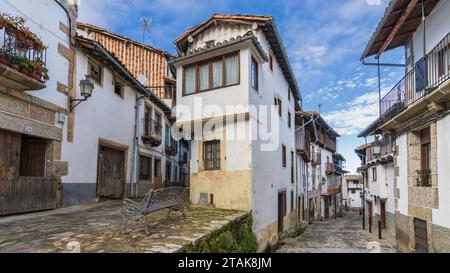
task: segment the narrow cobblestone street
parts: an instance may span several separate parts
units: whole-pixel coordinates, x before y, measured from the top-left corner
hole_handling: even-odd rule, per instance
[[[370,233],[366,230],[363,230],[361,226],[361,217],[358,213],[346,212],[344,216],[339,218],[321,222],[315,222],[307,227],[306,231],[300,236],[296,238],[289,238],[284,240],[282,245],[277,252],[282,253],[372,253],[395,253],[394,239],[383,233],[385,237],[383,240],[378,240],[376,232]]]
[[[81,248],[78,252],[87,253],[166,253],[177,252],[183,247],[194,242],[240,217],[245,213],[215,209],[203,207],[191,206],[186,210],[186,220],[175,212],[168,217],[167,210],[159,211],[148,216],[151,234],[146,237],[140,225],[133,226],[132,232],[128,234],[123,234],[122,229],[124,222],[120,215],[120,211],[123,205],[120,201],[108,201],[100,203],[78,206],[37,213],[5,217],[0,218],[0,253],[40,253],[73,252],[70,242],[77,242]]]

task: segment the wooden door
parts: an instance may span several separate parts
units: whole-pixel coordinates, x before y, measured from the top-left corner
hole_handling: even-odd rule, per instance
[[[51,209],[56,208],[56,179],[49,177],[45,177],[45,160],[46,140],[33,138],[10,132],[0,130],[0,215],[6,215]]]
[[[381,223],[381,227],[382,229],[386,229],[386,206],[384,201],[381,201],[380,204],[380,211]]]
[[[100,146],[98,162],[97,196],[101,198],[107,198],[120,199],[124,197],[125,185],[125,152],[104,146]]]
[[[15,186],[15,182],[19,174],[20,162],[20,153],[21,135],[4,131],[0,131],[0,215],[3,215],[15,212],[14,203],[11,203],[11,199],[12,201],[16,195],[14,190]]]
[[[154,161],[154,182],[155,180],[154,188],[155,190],[160,189],[161,189],[163,185],[162,184],[162,178],[161,163],[161,159],[155,158]]]
[[[310,198],[309,201],[309,220],[310,222],[314,220],[315,218],[314,202],[313,198]]]
[[[367,202],[368,206],[368,214],[369,224],[370,228],[374,227],[372,226],[373,222],[373,206],[372,202]]]
[[[416,252],[421,253],[427,253],[429,252],[428,247],[428,237],[427,226],[427,222],[423,220],[415,218],[414,220],[415,248]]]
[[[324,217],[325,219],[329,219],[330,206],[330,202],[329,198],[330,198],[329,196],[325,196],[324,199]]]
[[[304,205],[303,207],[302,197],[300,196],[297,201],[298,203],[298,219],[299,223],[303,218],[302,219],[303,215],[303,209]]]
[[[286,215],[286,192],[282,192],[278,193],[278,232],[283,232],[284,228],[284,218]]]

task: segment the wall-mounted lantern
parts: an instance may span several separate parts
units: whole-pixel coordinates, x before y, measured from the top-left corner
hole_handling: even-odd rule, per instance
[[[375,156],[377,156],[381,155],[382,144],[378,137],[377,138],[376,136],[375,141],[372,145],[372,151]]]
[[[71,112],[81,103],[88,100],[92,95],[92,93],[94,89],[94,85],[92,81],[91,80],[89,75],[85,75],[86,78],[80,81],[79,85],[80,87],[80,93],[83,98],[84,99],[71,99],[70,104],[70,112]],[[77,102],[76,103],[76,104],[73,103]]]

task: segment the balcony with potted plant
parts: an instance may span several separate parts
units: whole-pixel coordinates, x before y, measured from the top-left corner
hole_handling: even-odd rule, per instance
[[[17,17],[2,13],[0,16],[0,34],[3,38],[0,41],[0,85],[16,90],[24,91],[27,90],[39,90],[45,88],[45,82],[49,80],[48,71],[46,67],[46,52],[47,48],[41,40],[32,32],[25,25],[26,20],[21,17]]]

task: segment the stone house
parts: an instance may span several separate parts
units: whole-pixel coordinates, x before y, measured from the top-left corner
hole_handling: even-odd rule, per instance
[[[303,124],[307,124],[306,130],[310,145],[309,149],[310,159],[306,168],[307,170],[305,173],[307,185],[304,189],[307,199],[306,206],[310,221],[328,219],[337,215],[340,210],[341,204],[341,193],[340,189],[341,177],[344,171],[343,170],[342,164],[345,159],[337,153],[337,138],[340,135],[330,127],[319,113],[298,111],[297,118],[303,121]],[[308,151],[299,150],[303,154]]]
[[[0,26],[0,51],[2,58],[0,67],[0,215],[20,213],[56,208],[62,201],[62,177],[68,173],[68,163],[62,159],[62,143],[67,137],[68,93],[75,92],[75,83],[72,48],[77,8],[66,1],[58,1],[48,0],[8,2],[1,0],[2,12],[26,19],[25,26],[32,35],[20,35],[19,30],[21,26],[11,23]],[[49,80],[42,77],[38,79],[30,72],[32,68],[43,73],[48,70]],[[53,16],[46,16],[50,10]],[[34,20],[29,20],[31,14]]]
[[[183,106],[177,110],[177,123],[191,141],[191,153],[190,198],[193,203],[210,204],[219,208],[252,211],[254,220],[253,230],[257,236],[260,250],[277,242],[279,233],[296,227],[296,206],[297,208],[295,169],[295,111],[300,108],[300,92],[273,18],[268,16],[238,15],[226,15],[216,14],[203,23],[192,28],[175,40],[178,56],[170,62],[177,70],[177,103]],[[269,134],[270,140],[260,138],[257,132],[267,132],[268,126],[273,129]],[[266,110],[271,110],[267,116],[260,114]]]
[[[363,181],[362,176],[356,175],[346,175],[343,177],[342,188],[342,193],[343,207],[347,210],[351,210],[360,211],[362,207],[362,200],[361,195],[363,191]]]
[[[25,25],[33,35],[26,39],[19,35],[18,28],[2,23],[1,28],[0,99],[0,166],[1,172],[0,215],[52,209],[63,206],[94,202],[102,198],[122,198],[126,196],[142,196],[151,188],[178,185],[189,185],[187,164],[189,152],[187,146],[175,141],[171,128],[174,121],[172,115],[174,85],[175,81],[167,65],[168,55],[157,50],[159,58],[151,57],[155,62],[147,64],[143,73],[161,76],[153,78],[132,74],[116,55],[77,27],[77,6],[65,1],[38,0],[30,2],[19,2],[2,1],[2,10],[13,16],[19,15],[29,19]],[[35,62],[43,63],[42,73],[48,69],[49,80],[39,79],[29,71]],[[82,85],[94,87],[93,93],[82,96]],[[48,48],[43,47],[38,41],[42,41]],[[158,95],[152,90],[160,90]]]
[[[374,231],[381,227],[381,229],[395,236],[395,208],[394,187],[393,144],[391,135],[384,135],[382,139],[377,138],[375,142],[360,146],[355,151],[361,160],[361,166],[359,170],[363,177],[364,189],[364,195],[363,199],[365,212],[366,222],[369,225],[369,229]],[[360,136],[366,136],[363,132]]]
[[[189,150],[187,141],[176,141],[171,127],[176,118],[172,115],[172,110],[176,105],[176,83],[174,71],[168,66],[168,61],[173,57],[168,53],[160,49],[144,44],[108,30],[84,23],[78,23],[77,30],[78,35],[96,41],[115,56],[132,75],[146,88],[150,90],[152,95],[150,100],[141,99],[137,102],[139,110],[138,117],[138,138],[137,142],[138,156],[136,160],[139,169],[136,180],[136,185],[132,187],[134,195],[142,196],[151,188],[158,188],[165,186],[189,185],[189,170],[188,166]]]
[[[449,109],[450,89],[449,81],[450,67],[450,45],[449,41],[450,21],[450,1],[407,1],[393,0],[389,5],[382,19],[361,58],[366,63],[369,56],[379,57],[386,51],[402,47],[405,54],[405,74],[398,84],[380,100],[380,118],[372,125],[373,129],[368,131],[379,131],[393,137],[393,166],[395,201],[395,223],[398,250],[402,252],[450,252],[450,227],[449,200],[450,189],[448,185],[449,170],[448,166],[450,123]]]

